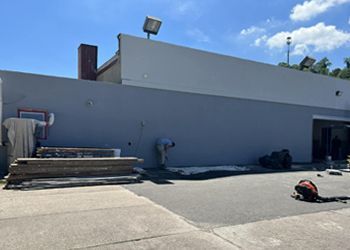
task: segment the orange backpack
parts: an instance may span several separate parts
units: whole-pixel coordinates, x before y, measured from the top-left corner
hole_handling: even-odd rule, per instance
[[[307,201],[315,201],[319,198],[318,191],[317,187],[316,186],[312,181],[308,180],[301,180],[295,187],[296,192],[301,195],[302,195],[303,199]]]

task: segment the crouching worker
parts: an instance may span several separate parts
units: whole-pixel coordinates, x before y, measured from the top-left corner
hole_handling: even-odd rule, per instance
[[[159,138],[156,143],[156,147],[158,154],[161,167],[163,167],[163,169],[166,165],[166,162],[168,159],[167,155],[169,147],[170,148],[175,147],[175,142],[168,138]]]

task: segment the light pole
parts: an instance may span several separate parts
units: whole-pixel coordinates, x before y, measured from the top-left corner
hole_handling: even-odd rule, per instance
[[[292,39],[289,35],[286,39],[286,43],[288,47],[287,48],[287,64],[289,67],[289,60],[290,50],[290,46],[292,42]]]

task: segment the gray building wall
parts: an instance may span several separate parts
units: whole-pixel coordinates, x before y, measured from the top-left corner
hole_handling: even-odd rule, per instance
[[[284,148],[290,149],[296,162],[310,162],[312,154],[312,116],[317,115],[350,117],[350,112],[346,111],[276,103],[180,92],[160,90],[109,83],[69,79],[4,71],[0,71],[0,76],[3,80],[4,118],[16,116],[18,108],[32,108],[45,109],[56,114],[55,124],[50,128],[48,141],[42,141],[43,145],[54,146],[114,147],[122,149],[122,156],[137,156],[145,159],[144,167],[156,167],[155,139],[165,136],[170,137],[176,142],[176,147],[170,151],[169,165],[177,166],[256,163],[259,156]],[[89,100],[94,101],[92,106],[86,105]],[[146,126],[141,126],[142,120]]]
[[[119,48],[121,57],[121,73],[122,83],[128,85],[213,95],[283,103],[335,109],[350,110],[350,86],[349,81],[311,73],[251,61],[170,44],[126,35],[119,35],[120,44]],[[334,94],[339,89],[343,94],[340,98]]]

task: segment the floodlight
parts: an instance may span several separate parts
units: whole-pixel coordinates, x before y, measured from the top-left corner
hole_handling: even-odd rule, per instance
[[[343,92],[344,91],[337,90],[335,94],[337,95],[335,96],[342,96]]]
[[[157,35],[158,32],[160,28],[162,21],[158,18],[150,16],[146,16],[145,23],[144,21],[143,31],[148,34],[147,35],[148,40],[150,38],[150,34]]]
[[[292,41],[292,39],[289,35],[286,39],[287,46],[288,45],[290,45]]]
[[[300,62],[299,66],[300,64],[301,69],[308,68],[309,68],[317,61],[314,58],[307,56]]]

